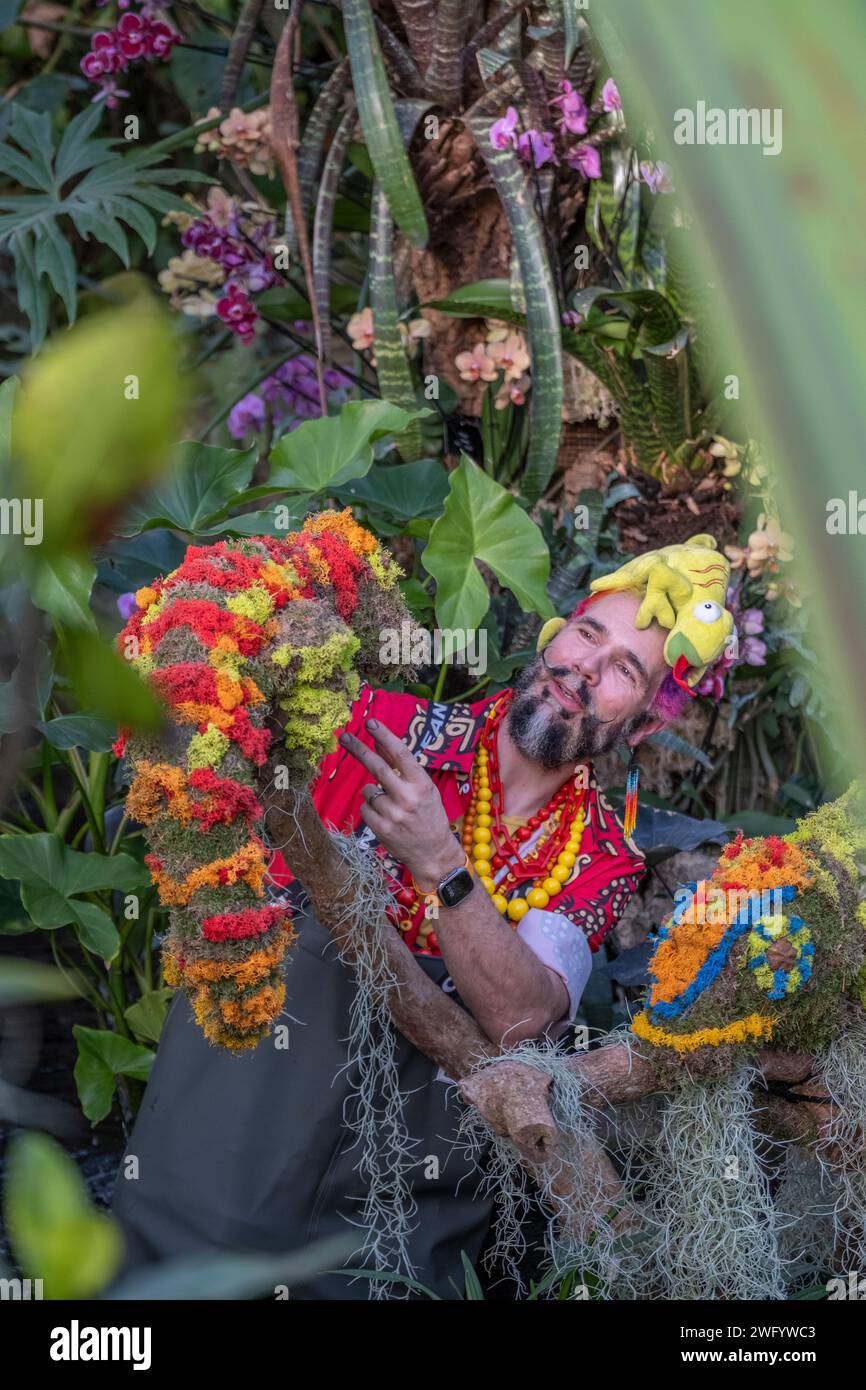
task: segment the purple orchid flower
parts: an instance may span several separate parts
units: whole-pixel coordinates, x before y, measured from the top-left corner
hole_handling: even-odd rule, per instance
[[[601,95],[603,110],[609,112],[622,109],[622,103],[620,94],[617,86],[613,78],[608,78],[603,86]]]
[[[550,104],[560,106],[560,120],[562,128],[573,134],[582,135],[587,133],[588,125],[588,109],[582,95],[576,91],[568,80],[564,80],[559,83],[561,95],[551,99]]]
[[[516,108],[509,106],[505,116],[499,119],[492,124],[489,135],[491,145],[496,149],[504,150],[514,145],[518,116]]]
[[[742,659],[745,664],[752,666],[762,666],[766,664],[767,650],[766,644],[758,638],[753,636],[746,636],[742,645]]]
[[[532,158],[535,168],[541,168],[546,162],[559,163],[555,152],[552,133],[532,129],[520,135],[517,140],[516,148],[521,158],[526,159]]]
[[[588,179],[600,178],[602,171],[600,154],[597,148],[583,142],[567,153],[566,161],[571,167],[576,169]]]
[[[247,393],[232,409],[228,418],[228,429],[233,438],[237,440],[243,439],[248,433],[261,431],[265,425],[266,415],[264,402],[256,393]]]
[[[672,178],[672,172],[669,165],[662,161],[656,163],[645,161],[640,163],[640,174],[652,194],[663,193],[661,194],[673,193],[675,190]]]

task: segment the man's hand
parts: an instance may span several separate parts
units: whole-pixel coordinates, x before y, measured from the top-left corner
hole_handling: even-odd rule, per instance
[[[376,719],[366,721],[366,728],[375,742],[375,752],[350,733],[340,735],[339,743],[362,764],[380,785],[364,787],[365,803],[360,812],[361,818],[393,856],[408,869],[422,891],[432,892],[448,873],[465,863],[462,851],[451,829],[438,789],[403,742]]]

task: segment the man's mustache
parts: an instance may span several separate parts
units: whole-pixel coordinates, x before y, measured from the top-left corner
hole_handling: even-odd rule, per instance
[[[609,720],[600,720],[596,714],[595,707],[587,682],[581,681],[577,685],[569,678],[570,672],[568,667],[557,667],[549,665],[542,652],[541,657],[541,665],[546,676],[555,679],[566,690],[570,697],[579,701],[583,707],[584,711],[599,725],[615,723],[615,719]]]

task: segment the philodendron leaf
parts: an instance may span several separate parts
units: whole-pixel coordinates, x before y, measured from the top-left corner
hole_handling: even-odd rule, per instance
[[[96,623],[90,608],[90,594],[96,575],[96,570],[89,558],[61,553],[51,556],[40,553],[34,564],[29,588],[33,603],[66,628],[87,630],[96,633]]]
[[[113,1218],[92,1206],[83,1180],[73,1159],[53,1140],[37,1132],[18,1135],[10,1142],[5,1195],[5,1219],[16,1261],[27,1276],[43,1280],[43,1296],[52,1299],[79,1299],[92,1297],[111,1281],[122,1263],[124,1242],[120,1228]]]
[[[0,876],[28,884],[49,884],[64,895],[106,889],[125,890],[146,886],[149,881],[149,873],[137,860],[124,853],[108,856],[71,850],[57,835],[41,832],[29,835],[9,834],[0,836]]]
[[[120,939],[111,918],[95,904],[76,900],[75,895],[103,890],[130,891],[147,888],[149,878],[146,869],[128,854],[109,856],[73,851],[56,835],[41,832],[29,835],[0,835],[0,876],[20,883],[22,904],[35,924],[42,929],[52,930],[71,924],[79,925],[83,945],[106,960],[114,959]]]
[[[171,527],[194,535],[204,532],[249,484],[257,455],[256,445],[244,450],[218,448],[186,440],[173,451],[171,469],[163,480],[134,503],[117,529],[119,534],[130,536],[157,527]]]
[[[353,479],[339,488],[339,500],[349,504],[360,502],[383,509],[397,519],[439,516],[448,492],[449,476],[441,461],[434,459],[424,459],[404,464],[386,466],[374,464],[362,479]]]
[[[175,994],[175,990],[167,986],[149,991],[124,1011],[124,1017],[137,1038],[147,1042],[158,1043],[169,1005]]]
[[[85,1115],[94,1125],[106,1117],[110,1110],[118,1074],[146,1081],[154,1061],[155,1052],[111,1031],[87,1028],[76,1024],[72,1029],[78,1045],[79,1055],[73,1072],[79,1097]]]
[[[416,420],[430,414],[428,409],[407,411],[385,400],[365,400],[345,403],[336,415],[307,421],[281,438],[271,452],[272,469],[268,487],[313,493],[321,492],[366,474],[373,461],[373,442],[388,435],[398,436]]]
[[[116,726],[110,721],[89,715],[70,714],[61,716],[36,724],[39,730],[53,747],[63,749],[78,747],[91,751],[109,751],[116,737]]]
[[[556,615],[545,589],[549,575],[549,552],[538,527],[516,502],[513,496],[463,454],[459,467],[450,476],[450,490],[442,516],[434,523],[423,556],[424,566],[437,581],[435,614],[440,627],[475,630],[489,608],[490,594],[478,568],[478,561],[488,566],[502,585],[510,590],[524,609],[548,618]]]

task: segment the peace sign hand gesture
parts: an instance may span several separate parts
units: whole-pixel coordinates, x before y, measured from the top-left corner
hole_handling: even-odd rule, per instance
[[[447,874],[464,863],[463,853],[452,831],[438,790],[432,780],[403,742],[377,720],[371,719],[364,725],[374,740],[375,751],[346,731],[338,741],[376,780],[379,786],[367,785],[363,791],[365,802],[360,812],[361,818],[393,856],[406,867],[422,891],[432,892]]]

